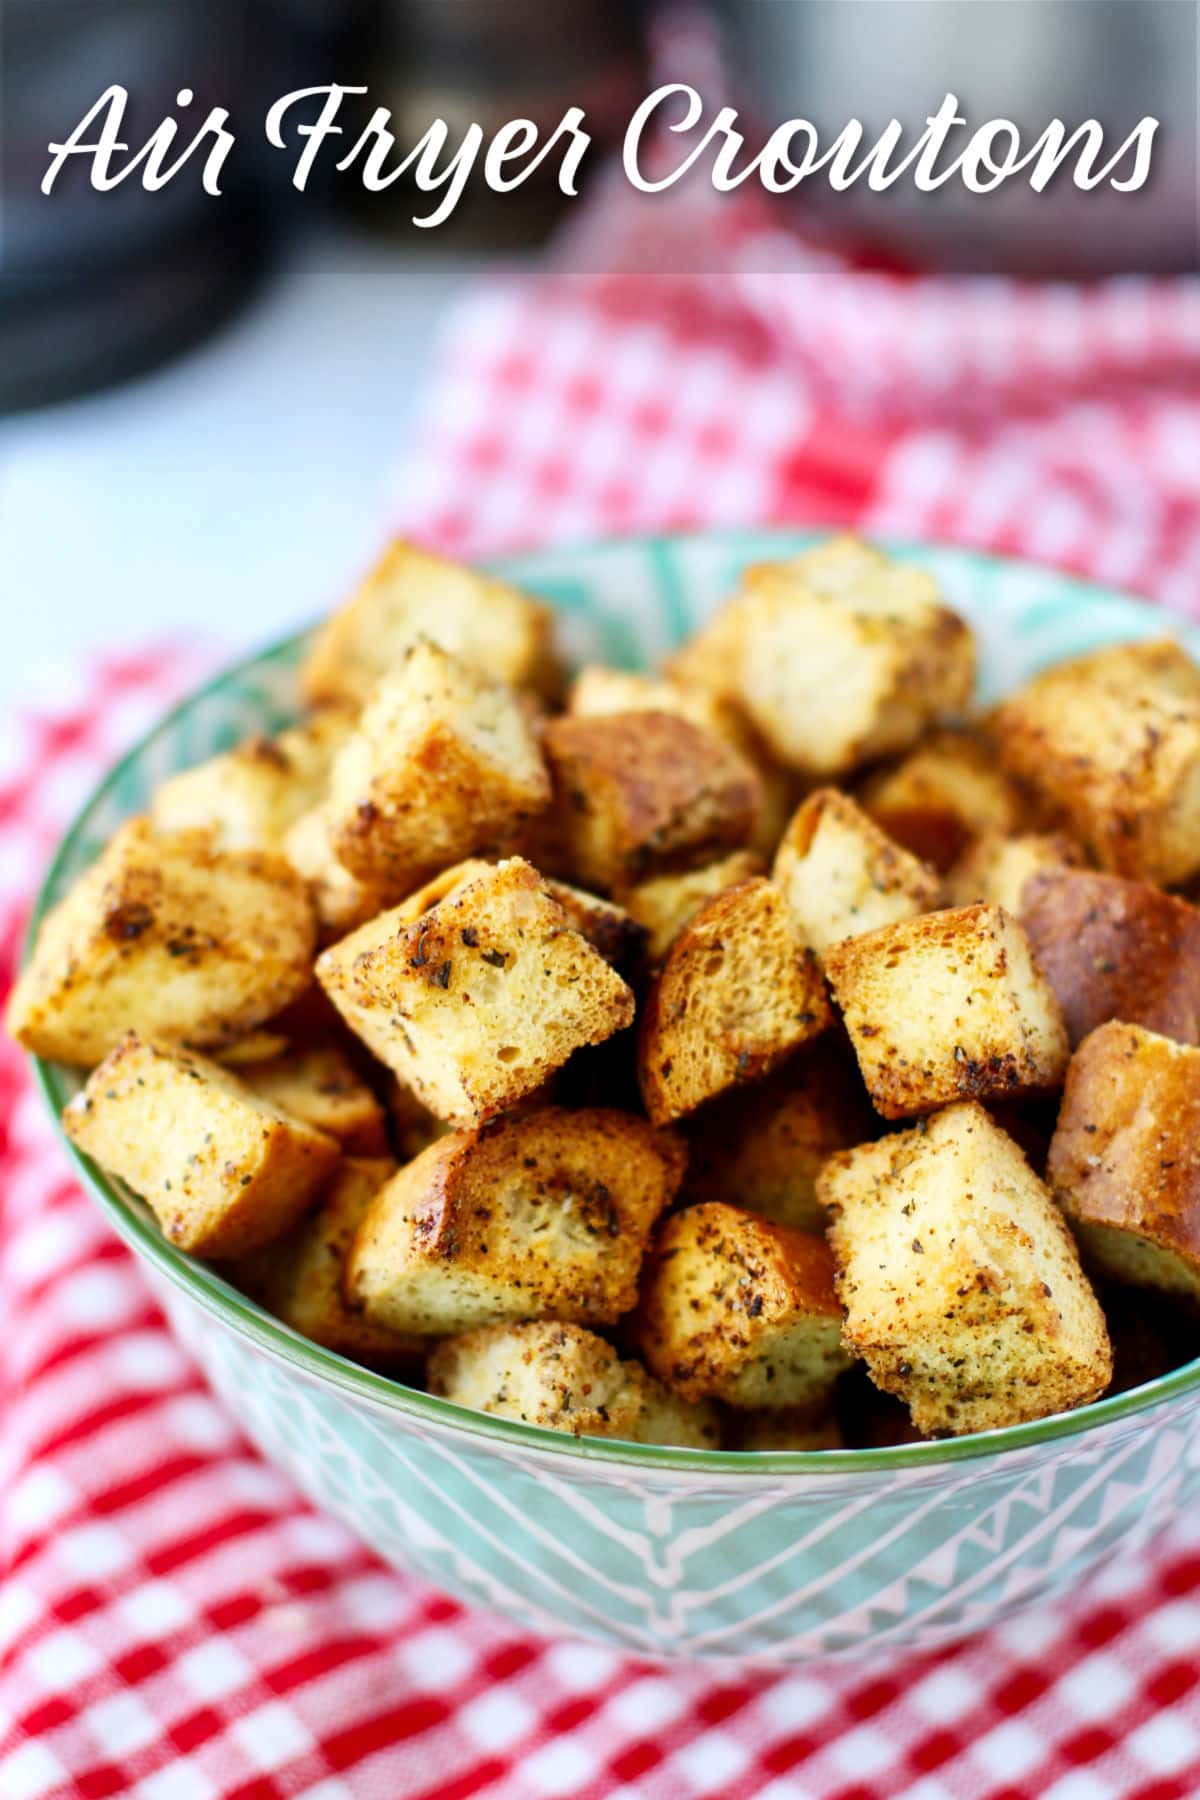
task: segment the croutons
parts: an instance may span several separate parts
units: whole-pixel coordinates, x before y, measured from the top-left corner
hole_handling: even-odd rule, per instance
[[[704,1405],[689,1406],[649,1377],[636,1361],[622,1361],[607,1341],[578,1326],[551,1322],[484,1327],[440,1344],[429,1359],[428,1390],[462,1406],[567,1433],[694,1448],[717,1447],[720,1423],[714,1408]]]
[[[1144,883],[1082,870],[1059,869],[1037,872],[1025,885],[1021,919],[1038,960],[1058,998],[1073,1046],[1109,1019],[1121,1019],[1186,1043],[1200,1043],[1200,912],[1190,904]]]
[[[761,784],[752,766],[725,742],[675,714],[640,711],[594,717],[565,716],[551,721],[544,730],[542,745],[554,779],[556,815],[573,877],[585,887],[617,894],[658,874],[698,867],[749,841],[761,803]]]
[[[473,664],[487,677],[554,696],[562,680],[553,649],[553,616],[549,609],[503,583],[399,540],[393,542],[351,599],[329,618],[313,638],[302,672],[302,685],[310,703],[341,701],[361,705],[378,680],[398,663],[419,637],[427,637],[443,649]]]
[[[966,623],[943,605],[930,575],[893,562],[866,544],[840,537],[790,561],[756,566],[745,572],[738,593],[671,663],[676,680],[697,684],[741,706],[775,758],[810,778],[834,778],[874,759],[906,750],[932,725],[957,715],[971,697],[975,664],[974,641]]]
[[[842,1013],[868,1090],[878,1113],[893,1119],[926,1113],[956,1099],[1006,1095],[1052,1087],[1062,1081],[1068,1057],[1067,1032],[1054,992],[1034,960],[1022,927],[999,907],[977,905],[923,916],[836,944],[826,953],[825,970]]]
[[[481,849],[496,849],[515,836],[525,821],[550,805],[549,776],[516,694],[423,639],[371,694],[358,725],[334,761],[326,814],[331,846],[338,860],[359,880],[378,885],[390,899],[398,899],[440,870]]]
[[[599,1043],[633,1020],[634,997],[625,983],[570,924],[563,907],[548,894],[534,868],[513,857],[459,886],[425,914],[407,923],[386,912],[324,952],[316,963],[317,977],[353,1031],[439,1117],[453,1121],[481,1120],[505,1109],[534,1088],[581,1045]]]
[[[615,970],[626,973],[639,967],[644,953],[647,939],[647,931],[624,907],[562,881],[546,878],[545,885],[548,892],[564,909],[571,924]]]
[[[304,885],[281,858],[255,852],[217,851],[203,833],[156,836],[145,819],[136,817],[120,828],[100,857],[42,923],[31,960],[14,987],[7,1013],[7,1029],[25,1048],[42,1056],[82,1067],[96,1064],[133,1028],[144,1034],[203,1048],[220,1047],[271,1017],[306,988],[310,980],[316,921]]]
[[[212,1259],[241,1257],[273,1241],[291,1228],[335,1169],[342,1153],[336,1141],[264,1100],[216,1062],[129,1033],[99,1066],[63,1112],[63,1125],[72,1142],[105,1170],[121,1179],[151,1206],[166,1236],[180,1248]]]
[[[1003,702],[994,719],[1004,765],[1032,789],[1050,818],[1062,822],[1105,870],[1169,886],[1183,884],[1200,870],[1200,671],[1178,644],[1167,640],[1116,645],[1049,669]]]
[[[639,884],[623,893],[623,903],[629,914],[647,933],[646,956],[651,965],[661,962],[680,931],[711,897],[763,872],[763,859],[753,850],[741,850],[694,870],[660,876]]]
[[[872,1135],[877,1123],[852,1057],[824,1039],[763,1082],[733,1092],[701,1109],[689,1122],[687,1132],[690,1149],[685,1193],[690,1201],[727,1201],[773,1221],[812,1231],[824,1230],[824,1215],[816,1196],[816,1178],[827,1155],[853,1145]]]
[[[838,1271],[837,1291],[846,1310],[845,1342],[864,1359],[875,1383],[907,1402],[917,1429],[928,1434],[956,1434],[1008,1426],[1082,1405],[1104,1392],[1113,1367],[1105,1322],[1062,1216],[1018,1150],[978,1103],[951,1106],[922,1125],[829,1158],[818,1187],[831,1218],[829,1237]]]
[[[549,1107],[444,1137],[422,1153],[380,1191],[358,1234],[346,1270],[347,1295],[374,1321],[396,1331],[445,1335],[507,1320],[546,1318],[595,1325],[611,1324],[635,1303],[639,1270],[650,1230],[681,1184],[686,1155],[683,1145],[631,1115],[597,1109],[569,1112]]]
[[[893,840],[940,871],[947,872],[970,842],[985,832],[1014,833],[1027,822],[1030,803],[999,765],[994,747],[978,736],[962,729],[934,732],[897,766],[873,776],[864,784],[860,797],[863,808]]]
[[[717,1399],[739,1408],[815,1406],[828,1395],[837,1373],[849,1363],[841,1343],[841,1309],[834,1294],[832,1258],[822,1237],[766,1221],[729,1204],[713,1203],[689,1207],[665,1220],[647,1258],[637,1325],[639,1343],[650,1371],[686,1400]]]
[[[1063,833],[1021,833],[1011,836],[996,832],[984,832],[966,850],[946,876],[945,895],[950,905],[967,905],[981,901],[1001,906],[1016,918],[1022,914],[1025,887],[1030,877],[1043,868],[1080,867],[1084,860],[1081,849]]]
[[[291,866],[306,884],[316,914],[322,941],[336,939],[377,915],[387,903],[382,884],[362,882],[354,876],[337,860],[330,845],[328,820],[324,804],[301,816],[288,830],[284,839],[283,852]]]
[[[1110,1021],[1084,1038],[1072,1058],[1047,1168],[1047,1180],[1090,1265],[1120,1281],[1200,1298],[1200,1050],[1131,1024]]]
[[[800,806],[784,834],[775,857],[771,876],[783,893],[803,939],[821,955],[832,943],[926,912],[937,904],[940,884],[935,873],[889,838],[848,795],[827,787],[811,794]]]
[[[347,1157],[322,1192],[313,1211],[285,1237],[236,1269],[237,1280],[256,1301],[306,1338],[355,1361],[383,1370],[411,1372],[426,1349],[425,1339],[389,1332],[346,1306],[342,1290],[343,1271],[351,1243],[373,1198],[396,1168],[389,1158],[365,1159]]]
[[[347,1155],[365,1158],[384,1156],[389,1148],[384,1108],[341,1048],[332,1044],[296,1045],[270,1058],[241,1065],[238,1071],[241,1079],[255,1094],[339,1141]]]
[[[801,1407],[796,1409],[780,1408],[731,1415],[734,1441],[730,1447],[743,1452],[804,1452],[845,1448],[845,1441],[836,1415],[830,1410],[814,1415],[810,1409]]]
[[[282,851],[289,829],[323,801],[334,757],[354,726],[354,714],[345,708],[327,706],[275,737],[253,737],[223,754],[168,778],[154,792],[150,814],[155,831],[205,830],[212,833],[219,848]]]
[[[685,1116],[710,1099],[766,1074],[829,1026],[832,1017],[817,959],[799,935],[782,894],[767,879],[755,878],[723,892],[707,903],[677,937],[647,996],[641,1022],[638,1050],[639,1084],[648,1115],[659,1125]]]

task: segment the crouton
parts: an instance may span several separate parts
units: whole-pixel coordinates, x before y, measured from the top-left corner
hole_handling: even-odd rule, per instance
[[[333,1044],[295,1045],[268,1059],[241,1065],[240,1077],[255,1094],[339,1141],[347,1155],[365,1158],[384,1156],[388,1149],[386,1118],[382,1105],[341,1048]]]
[[[781,1408],[731,1414],[730,1447],[741,1452],[802,1452],[845,1449],[845,1442],[838,1419],[831,1409],[814,1414],[810,1408],[793,1408]]]
[[[1173,640],[1115,645],[1047,670],[1010,697],[996,710],[995,727],[1004,765],[1033,790],[1049,819],[1063,824],[1103,868],[1118,875],[1178,886],[1200,871],[1200,669]]]
[[[649,1371],[687,1400],[717,1399],[740,1409],[814,1407],[828,1396],[838,1372],[849,1364],[841,1343],[841,1309],[834,1295],[832,1258],[822,1237],[765,1221],[728,1204],[712,1203],[685,1208],[663,1222],[647,1258],[637,1322],[639,1342]]]
[[[761,784],[752,766],[725,742],[674,714],[642,711],[596,717],[563,716],[546,725],[542,745],[554,779],[556,813],[573,878],[585,887],[615,894],[659,874],[696,867],[748,842],[761,804]]]
[[[97,1064],[130,1030],[207,1049],[227,1044],[271,1017],[306,988],[311,978],[316,923],[304,885],[281,858],[255,852],[217,851],[203,833],[155,836],[144,817],[123,824],[96,862],[43,921],[31,959],[11,993],[6,1028],[27,1050],[79,1067]]]
[[[110,1053],[64,1110],[63,1125],[72,1142],[107,1172],[121,1179],[152,1208],[166,1236],[180,1248],[208,1258],[239,1258],[272,1242],[292,1227],[340,1162],[338,1143],[259,1096],[219,1063],[129,1033]]]
[[[426,1149],[381,1191],[358,1232],[346,1270],[347,1296],[375,1322],[401,1332],[445,1335],[507,1320],[547,1318],[593,1325],[611,1324],[635,1303],[639,1270],[650,1231],[681,1183],[687,1153],[678,1141],[630,1115],[596,1109],[571,1112],[549,1107],[447,1136]]]
[[[334,760],[326,812],[331,846],[337,859],[360,881],[378,885],[391,900],[400,899],[428,877],[478,850],[500,848],[529,818],[550,805],[551,784],[537,744],[515,694],[429,642],[421,639],[379,684],[365,705],[359,724]]]
[[[817,959],[798,934],[782,894],[766,879],[754,878],[713,897],[678,935],[648,994],[642,1017],[638,1048],[639,1087],[649,1116],[660,1125],[688,1115],[706,1101],[768,1073],[830,1025],[832,1017]]]
[[[613,968],[625,974],[637,968],[642,961],[647,940],[647,931],[624,907],[562,881],[547,877],[544,884],[548,893],[563,907],[571,924]]]
[[[1119,1019],[1189,1044],[1200,1043],[1200,912],[1190,904],[1144,883],[1084,870],[1041,870],[1026,881],[1021,919],[1038,960],[1058,998],[1073,1046],[1109,1019]]]
[[[783,893],[802,937],[821,955],[834,942],[927,912],[937,904],[940,884],[934,872],[895,843],[847,795],[829,787],[813,792],[798,809],[783,836],[773,863],[772,878]]]
[[[327,707],[274,737],[255,736],[225,753],[168,778],[154,791],[150,815],[155,831],[203,830],[210,832],[219,848],[283,851],[287,833],[297,821],[323,801],[335,755],[354,727],[354,714],[343,707]]]
[[[943,605],[931,576],[889,560],[873,547],[842,537],[792,560],[747,569],[737,594],[671,662],[675,680],[699,685],[742,707],[777,761],[812,779],[837,777],[873,759],[907,750],[930,726],[956,716],[969,701],[974,681],[974,640],[966,623]]]
[[[622,894],[623,903],[629,914],[646,932],[645,958],[652,966],[660,963],[681,930],[712,897],[764,871],[763,859],[754,850],[740,850],[698,869],[660,876],[636,885]]]
[[[233,1274],[251,1297],[304,1337],[350,1359],[381,1370],[412,1372],[427,1348],[424,1338],[392,1333],[347,1307],[342,1292],[343,1269],[354,1237],[377,1191],[396,1171],[391,1158],[346,1158],[322,1191],[314,1209],[287,1236],[237,1267]]]
[[[860,793],[861,806],[894,841],[941,872],[948,871],[969,843],[986,832],[1013,834],[1029,822],[1029,801],[999,765],[995,748],[976,734],[959,729],[937,731],[918,745],[896,767],[878,772],[865,782]]]
[[[830,1217],[829,1240],[837,1267],[837,1291],[846,1310],[845,1341],[864,1360],[875,1383],[906,1401],[917,1429],[927,1434],[957,1434],[1009,1426],[1086,1404],[1103,1392],[1112,1375],[1111,1351],[1102,1312],[1082,1271],[1070,1232],[1044,1185],[1033,1174],[1019,1150],[977,1103],[963,1101],[914,1128],[830,1157],[817,1185]]]
[[[1000,906],[1015,917],[1021,916],[1025,886],[1031,875],[1044,868],[1080,867],[1084,861],[1082,850],[1064,833],[1019,833],[1012,836],[990,831],[982,834],[967,848],[946,876],[945,895],[950,905],[960,906],[982,901]]]
[[[315,634],[302,669],[302,687],[310,703],[340,701],[362,705],[377,681],[398,664],[418,638],[426,637],[443,649],[471,663],[489,677],[555,698],[561,686],[561,674],[553,648],[553,615],[550,609],[501,582],[398,540],[392,543],[357,591]]]
[[[921,916],[832,946],[825,955],[825,971],[842,1012],[867,1088],[878,1113],[893,1119],[923,1114],[956,1099],[1009,1095],[1056,1086],[1064,1076],[1068,1055],[1067,1032],[1055,994],[1037,965],[1022,927],[999,907],[978,905]]]
[[[816,1197],[816,1177],[826,1157],[835,1150],[849,1147],[872,1135],[877,1123],[853,1058],[824,1039],[760,1084],[733,1092],[701,1108],[688,1123],[689,1159],[685,1193],[690,1201],[725,1200],[773,1221],[812,1231],[824,1230],[824,1215]]]
[[[386,912],[321,954],[316,975],[355,1034],[439,1117],[453,1121],[481,1120],[500,1112],[537,1086],[581,1045],[601,1042],[633,1019],[634,997],[625,983],[571,925],[563,908],[546,891],[535,869],[513,857],[460,886],[419,918],[406,922]]]
[[[1200,1050],[1138,1026],[1114,1021],[1099,1026],[1082,1041],[1072,1058],[1047,1166],[1048,1183],[1080,1242],[1086,1263],[1119,1281],[1200,1298]]]
[[[323,804],[303,815],[291,825],[284,837],[283,853],[291,866],[306,884],[317,919],[322,942],[335,940],[376,916],[386,906],[386,894],[381,884],[360,881],[337,860],[330,845],[328,816]]]

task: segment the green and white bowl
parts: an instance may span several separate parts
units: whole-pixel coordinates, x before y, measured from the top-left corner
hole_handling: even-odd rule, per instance
[[[579,1635],[651,1657],[732,1658],[762,1664],[895,1653],[955,1639],[1080,1582],[1093,1565],[1146,1541],[1172,1515],[1200,1500],[1200,1363],[1189,1364],[1136,1390],[1047,1421],[947,1442],[856,1452],[726,1454],[584,1441],[468,1412],[367,1371],[300,1338],[162,1238],[144,1207],[72,1150],[83,1178],[118,1231],[143,1260],[180,1336],[248,1435],[320,1506],[344,1520],[388,1562],[544,1633]],[[748,562],[795,553],[812,534],[753,531],[618,543],[507,559],[497,571],[559,607],[570,653],[634,666],[653,661],[705,616]],[[1046,664],[1104,643],[1147,637],[1173,627],[1142,604],[1049,571],[947,547],[894,545],[897,553],[930,568],[980,636],[985,692],[996,695]],[[294,674],[305,640],[298,636],[233,669],[172,712],[103,782],[67,836],[48,877],[39,912],[60,894],[165,775],[294,716]],[[78,1083],[68,1071],[42,1063],[37,1076],[55,1117]],[[1174,626],[1197,652],[1200,632]]]

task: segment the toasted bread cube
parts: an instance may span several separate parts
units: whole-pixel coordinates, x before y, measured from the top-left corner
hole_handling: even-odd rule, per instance
[[[405,920],[404,909],[382,914],[321,954],[316,975],[355,1034],[440,1118],[453,1121],[481,1120],[505,1109],[537,1086],[581,1045],[599,1043],[633,1021],[634,999],[629,987],[577,931],[529,864],[514,857],[465,882],[416,920]]]
[[[315,1207],[288,1235],[239,1265],[233,1272],[239,1284],[260,1304],[304,1337],[354,1361],[386,1371],[409,1371],[419,1364],[427,1346],[424,1338],[394,1333],[376,1325],[346,1305],[342,1288],[344,1267],[355,1235],[378,1190],[396,1171],[391,1157],[366,1158],[346,1157],[321,1193]]]
[[[386,894],[381,884],[359,881],[336,859],[330,844],[328,816],[323,803],[295,821],[284,836],[283,852],[291,866],[306,884],[317,917],[321,941],[326,942],[337,939],[376,916],[386,906]]]
[[[852,1058],[825,1039],[758,1085],[732,1092],[695,1113],[687,1129],[690,1151],[685,1192],[689,1201],[726,1201],[771,1220],[805,1230],[822,1231],[826,1222],[816,1194],[817,1175],[827,1155],[869,1138],[878,1124]]]
[[[1079,867],[1084,861],[1082,850],[1063,833],[1020,833],[1013,835],[988,831],[979,836],[956,862],[945,880],[945,894],[951,905],[966,905],[981,901],[999,905],[1015,917],[1021,916],[1025,886],[1031,876],[1044,868]]]
[[[1200,670],[1176,642],[1165,640],[1112,646],[1047,670],[1010,697],[996,710],[995,727],[1005,766],[1034,791],[1049,818],[1063,823],[1105,870],[1166,885],[1184,884],[1200,870]]]
[[[975,664],[974,638],[965,622],[943,605],[930,575],[893,562],[870,546],[841,537],[795,559],[747,569],[737,594],[674,660],[670,670],[678,681],[697,684],[741,706],[773,755],[786,766],[814,779],[837,777],[873,759],[907,750],[930,726],[959,714],[971,696]]]
[[[1103,1392],[1112,1375],[1111,1351],[1102,1312],[1081,1269],[1074,1242],[1050,1195],[1014,1144],[976,1102],[954,1104],[920,1126],[832,1156],[819,1179],[820,1194],[831,1216],[829,1239],[838,1269],[837,1291],[846,1310],[845,1339],[881,1388],[904,1399],[920,1432],[954,1435],[1008,1426],[1086,1404]]]
[[[815,1416],[810,1407],[768,1409],[732,1415],[732,1448],[746,1453],[761,1452],[801,1452],[844,1449],[846,1445],[838,1419],[832,1410],[819,1411]]]
[[[930,911],[938,903],[939,881],[935,873],[893,841],[848,796],[833,788],[814,791],[800,806],[784,834],[775,857],[771,876],[783,893],[802,936],[820,955],[835,942]]]
[[[156,831],[202,830],[211,832],[219,848],[283,851],[287,834],[295,823],[323,801],[334,758],[354,726],[354,714],[345,708],[327,707],[274,737],[255,736],[225,753],[168,778],[154,792],[150,817]]]
[[[1008,1095],[1057,1086],[1064,1076],[1068,1055],[1067,1032],[1054,992],[1035,961],[1022,927],[999,907],[977,905],[921,916],[832,946],[825,956],[825,970],[842,1013],[868,1090],[878,1113],[893,1119],[924,1114],[957,1099]]]
[[[553,615],[551,610],[504,583],[396,539],[349,601],[330,617],[313,639],[302,672],[302,685],[310,703],[341,701],[361,705],[379,679],[396,666],[417,640],[424,637],[493,678],[554,697],[561,686],[561,673],[553,649]]]
[[[1048,1183],[1079,1241],[1087,1263],[1116,1280],[1200,1299],[1200,1050],[1135,1025],[1114,1021],[1098,1027],[1083,1040],[1072,1058],[1047,1168]]]
[[[613,968],[625,973],[637,967],[642,960],[647,939],[647,931],[624,907],[565,882],[547,877],[545,884],[547,891],[563,907],[571,924]]]
[[[334,855],[358,880],[377,885],[396,900],[439,871],[480,849],[496,849],[516,834],[526,819],[548,807],[551,796],[549,776],[516,694],[423,639],[375,689],[355,730],[334,761],[326,816]]]
[[[660,1125],[686,1116],[705,1102],[741,1084],[764,1076],[830,1025],[832,1017],[819,964],[796,930],[783,895],[765,878],[754,878],[713,897],[679,934],[650,989],[642,1016],[638,1049],[639,1084],[648,1115]]]
[[[995,748],[978,735],[961,729],[937,731],[919,744],[895,767],[875,774],[864,784],[860,797],[863,808],[894,841],[941,872],[948,871],[970,842],[987,832],[1015,833],[1029,821],[1029,801],[998,763]]]
[[[712,897],[752,877],[763,873],[763,860],[755,850],[739,850],[701,868],[657,877],[630,888],[623,895],[623,902],[630,915],[646,932],[646,958],[653,965],[662,961],[681,930]]]
[[[349,1157],[372,1158],[388,1154],[386,1116],[382,1105],[341,1048],[334,1044],[296,1045],[266,1060],[240,1065],[239,1076],[254,1093],[337,1140]]]
[[[341,1159],[337,1142],[257,1095],[221,1064],[164,1044],[147,1041],[131,1032],[115,1047],[64,1110],[63,1126],[74,1144],[102,1168],[122,1180],[152,1208],[166,1236],[180,1248],[210,1258],[241,1258],[280,1237],[296,1223]]]
[[[828,1397],[837,1374],[849,1364],[841,1342],[841,1309],[834,1293],[832,1257],[822,1237],[765,1221],[728,1204],[714,1203],[688,1207],[665,1220],[647,1257],[638,1316],[639,1340],[649,1371],[687,1400],[717,1399],[740,1409],[814,1407]]]
[[[1059,869],[1037,872],[1025,885],[1021,919],[1037,958],[1058,998],[1073,1046],[1099,1025],[1116,1018],[1192,1045],[1200,1042],[1200,914],[1195,907],[1148,884],[1084,870]]]
[[[701,866],[721,853],[745,845],[754,828],[762,797],[760,780],[749,762],[722,740],[674,714],[640,711],[594,717],[565,716],[551,721],[543,733],[543,747],[554,779],[556,815],[575,880],[604,893],[618,893],[657,874]]]
[[[145,1034],[208,1049],[230,1043],[279,1011],[309,985],[315,938],[314,914],[303,884],[284,861],[265,853],[216,850],[204,833],[155,836],[145,818],[123,824],[96,862],[43,921],[31,958],[8,1001],[7,1029],[25,1048],[44,1057],[79,1066],[94,1066],[133,1028]]]
[[[569,1112],[551,1106],[444,1137],[425,1150],[382,1190],[361,1226],[346,1269],[347,1296],[373,1320],[396,1331],[447,1335],[506,1320],[546,1318],[596,1325],[611,1324],[635,1303],[640,1265],[651,1228],[680,1185],[687,1153],[679,1142],[633,1116],[595,1108]]]

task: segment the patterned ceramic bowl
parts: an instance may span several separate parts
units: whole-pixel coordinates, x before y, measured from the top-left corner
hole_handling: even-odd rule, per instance
[[[742,1659],[765,1664],[933,1647],[1076,1584],[1098,1561],[1142,1542],[1180,1507],[1200,1501],[1200,1362],[1070,1415],[946,1443],[857,1452],[724,1454],[582,1441],[467,1412],[373,1374],[301,1339],[161,1238],[144,1208],[80,1157],[81,1173],[113,1224],[146,1263],[177,1330],[247,1433],[316,1503],[344,1520],[385,1558],[464,1598],[548,1632],[588,1636],[642,1655]],[[571,653],[633,665],[654,659],[709,611],[746,563],[797,551],[806,534],[744,532],[616,544],[509,560],[500,572],[560,607]],[[995,695],[1048,662],[1098,645],[1161,633],[1165,621],[1140,604],[1046,571],[939,546],[896,546],[897,552],[929,567],[980,634],[986,689]],[[143,806],[160,778],[257,730],[279,728],[292,715],[299,637],[229,672],[179,707],[105,780],[67,837],[45,886],[43,908],[91,861],[121,818]],[[40,1064],[38,1077],[56,1117],[77,1083],[61,1068]]]

